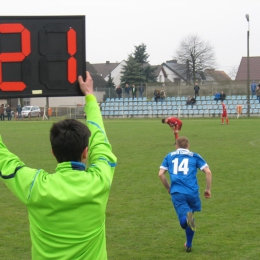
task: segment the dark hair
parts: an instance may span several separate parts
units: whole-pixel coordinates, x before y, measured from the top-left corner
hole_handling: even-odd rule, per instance
[[[162,119],[162,123],[165,123],[165,119]]]
[[[88,147],[89,138],[92,134],[86,125],[74,119],[67,119],[59,122],[54,123],[50,130],[50,140],[53,153],[59,163],[69,161],[75,161],[80,162],[82,153],[86,147]]]

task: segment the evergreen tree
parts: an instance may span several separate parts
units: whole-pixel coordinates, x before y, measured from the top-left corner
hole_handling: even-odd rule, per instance
[[[113,77],[112,79],[111,74],[110,72],[108,79],[106,83],[106,88],[111,88],[115,89],[116,87],[113,81]]]
[[[122,72],[121,81],[121,85],[124,86],[126,84],[133,85],[131,84],[139,85],[147,80],[144,74],[143,69],[140,63],[137,62],[132,55],[129,55],[125,65],[122,68],[121,74]]]
[[[135,50],[133,54],[128,56],[128,59],[125,66],[123,66],[121,73],[122,73],[121,80],[121,85],[124,86],[127,84],[132,85],[130,84],[140,85],[141,83],[152,82],[156,82],[157,78],[155,74],[155,70],[157,69],[157,66],[151,66],[148,62],[148,60],[149,56],[146,51],[146,44],[142,44],[138,46],[135,46]]]
[[[143,71],[146,78],[146,82],[156,82],[157,80],[157,78],[155,74],[155,70],[156,70],[158,66],[152,66],[148,64],[148,65],[144,67]]]
[[[141,65],[143,69],[143,73],[145,77],[145,82],[156,82],[157,80],[157,78],[155,74],[155,70],[157,69],[157,66],[154,67],[149,64],[148,61],[149,56],[146,51],[146,45],[142,43],[141,45],[137,46],[135,46],[135,51],[133,55],[134,59]]]
[[[115,98],[116,96],[115,89],[116,87],[113,81],[113,78],[111,77],[111,73],[110,73],[107,81],[105,87],[105,93],[103,97],[103,100],[106,100],[106,98]]]
[[[149,56],[146,52],[146,44],[145,46],[142,42],[142,44],[138,46],[135,46],[134,58],[136,61],[142,65],[146,64],[147,63],[149,62],[147,61],[149,57]]]

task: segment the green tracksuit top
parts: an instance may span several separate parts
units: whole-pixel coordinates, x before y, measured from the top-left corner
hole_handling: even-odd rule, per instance
[[[105,225],[105,212],[111,185],[117,160],[115,156],[112,152],[111,146],[107,138],[98,104],[94,95],[86,95],[86,101],[85,112],[87,116],[86,123],[92,133],[89,141],[88,160],[88,169],[83,163],[77,162],[64,162],[57,165],[55,172],[51,174],[41,169],[39,170],[27,167],[15,154],[11,153],[3,143],[0,136],[0,177],[11,191],[27,206],[30,225],[30,233],[32,244],[32,259],[37,260],[48,260],[52,259],[63,260],[103,260],[107,259]]]

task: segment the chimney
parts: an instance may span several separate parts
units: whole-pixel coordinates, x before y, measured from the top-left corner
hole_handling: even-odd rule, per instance
[[[166,61],[166,63],[172,63],[177,64],[177,60],[170,60]]]

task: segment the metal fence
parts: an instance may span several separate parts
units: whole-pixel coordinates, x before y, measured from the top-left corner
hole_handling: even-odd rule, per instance
[[[45,114],[51,117],[60,117],[72,119],[72,118],[76,119],[80,119],[84,118],[84,106],[67,106],[63,105],[65,106],[52,107],[47,110],[49,111],[44,113],[47,113]],[[44,111],[44,109],[41,110]]]
[[[199,83],[200,88],[199,93],[200,96],[214,96],[216,92],[220,92],[222,91],[227,95],[247,95],[247,94],[251,95],[251,91],[249,94],[247,91],[247,81],[223,81],[218,83],[214,82],[204,82]],[[171,97],[186,96],[184,97],[193,96],[195,94],[193,85],[175,84],[173,82],[167,83],[158,82],[154,83],[149,83],[145,84],[145,88],[142,97],[146,97],[150,101],[154,96],[154,92],[157,88],[157,90],[164,90],[167,97]],[[114,88],[109,88],[105,89],[105,93],[103,97],[103,102],[108,98],[116,98],[117,96]],[[127,98],[132,97],[131,92],[128,96],[123,87],[122,98]],[[138,85],[137,88],[136,98],[140,97],[140,94],[138,90]],[[260,81],[255,80],[256,82]]]

